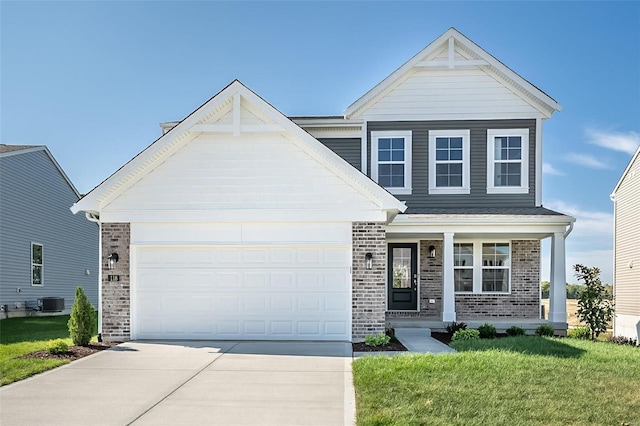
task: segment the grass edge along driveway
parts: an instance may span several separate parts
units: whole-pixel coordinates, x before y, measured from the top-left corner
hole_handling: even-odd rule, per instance
[[[54,339],[63,338],[71,347],[73,343],[70,338],[67,323],[69,319],[70,315],[28,317],[0,319],[0,386],[12,383],[70,362],[68,360],[54,359],[21,359],[22,355],[41,350],[46,350],[49,341]]]
[[[391,357],[364,357],[353,361],[354,384],[356,389],[358,425],[541,425],[560,424],[583,425],[640,425],[640,348],[580,340],[526,336],[500,339],[459,342],[452,344],[460,353],[448,355],[402,355]]]

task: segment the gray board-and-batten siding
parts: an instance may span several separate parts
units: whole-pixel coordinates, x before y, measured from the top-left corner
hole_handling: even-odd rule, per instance
[[[87,220],[83,214],[73,215],[69,208],[78,199],[77,195],[43,149],[7,156],[0,158],[0,305],[9,304],[9,312],[15,311],[15,303],[32,305],[39,299],[45,297],[64,297],[67,311],[74,301],[76,286],[83,287],[91,303],[98,307],[99,225]],[[31,242],[43,244],[43,286],[31,286]]]

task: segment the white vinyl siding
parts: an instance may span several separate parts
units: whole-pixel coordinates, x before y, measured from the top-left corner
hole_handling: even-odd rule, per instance
[[[470,190],[470,130],[430,130],[429,135],[429,194],[469,194]]]
[[[380,131],[382,132],[371,132],[371,144],[372,148],[371,157],[371,162],[372,166],[371,175],[372,179],[393,194],[410,194],[412,190],[412,133],[409,131]]]
[[[529,129],[487,129],[487,194],[505,193],[529,193]]]
[[[540,115],[539,111],[503,84],[479,68],[470,69],[423,69],[412,72],[406,79],[357,113],[353,118],[362,117],[370,121],[423,120],[455,120],[532,118]]]

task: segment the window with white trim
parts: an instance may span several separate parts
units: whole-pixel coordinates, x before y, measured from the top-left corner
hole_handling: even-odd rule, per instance
[[[36,243],[31,243],[31,266],[32,286],[43,286],[43,245]]]
[[[476,294],[483,293],[510,293],[510,242],[465,242],[463,243],[454,243],[454,278],[455,292]]]
[[[528,171],[529,159],[529,129],[488,129],[487,134],[487,193],[529,193],[529,175]]]
[[[393,194],[411,194],[411,165],[412,131],[380,131],[378,132],[371,132],[371,178]]]
[[[430,130],[429,135],[429,194],[469,194],[470,190],[470,130]]]

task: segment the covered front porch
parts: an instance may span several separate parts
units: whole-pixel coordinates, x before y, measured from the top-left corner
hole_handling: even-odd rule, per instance
[[[387,248],[387,300],[385,317],[387,327],[425,327],[436,331],[443,330],[452,322],[465,322],[470,327],[476,327],[487,322],[492,324],[500,331],[516,324],[532,334],[540,324],[550,324],[558,334],[566,334],[565,241],[574,218],[555,213],[542,215],[400,215],[386,228]],[[542,315],[540,282],[541,254],[541,240],[551,237],[550,280],[550,307],[547,321]]]

